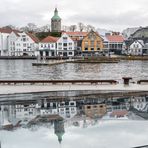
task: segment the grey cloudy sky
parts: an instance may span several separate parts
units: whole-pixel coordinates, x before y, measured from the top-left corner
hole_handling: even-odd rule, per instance
[[[0,0],[0,16],[1,20],[0,22],[0,26],[8,25],[10,24],[18,26],[25,26],[27,23],[32,22],[36,23],[38,25],[43,25],[50,24],[50,19],[53,15],[54,6],[58,6],[59,12],[60,17],[61,15],[62,21],[62,25],[76,24],[79,22],[81,22],[95,26],[97,28],[105,28],[111,30],[115,30],[120,31],[128,27],[147,26],[148,22],[148,13],[147,8],[148,4],[148,0]]]

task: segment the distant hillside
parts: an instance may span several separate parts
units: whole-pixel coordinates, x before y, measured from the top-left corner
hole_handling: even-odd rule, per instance
[[[105,36],[106,33],[111,33],[113,32],[106,29],[103,29],[99,28],[95,30],[100,34],[100,35]]]
[[[122,33],[125,39],[127,39],[141,27],[136,27],[134,28],[128,28],[124,30],[123,31]]]

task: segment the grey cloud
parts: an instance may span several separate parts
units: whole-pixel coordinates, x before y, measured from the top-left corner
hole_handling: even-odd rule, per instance
[[[38,25],[42,25],[50,23],[50,18],[52,17],[54,8],[57,4],[60,14],[59,14],[63,19],[63,25],[78,24],[76,23],[81,22],[95,26],[97,29],[99,26],[103,27],[107,27],[107,29],[117,29],[122,30],[126,26],[130,27],[137,26],[147,26],[147,17],[148,19],[147,7],[148,1],[146,0],[110,0],[92,0],[94,1],[86,0],[74,0],[76,1],[64,0],[60,1],[60,0],[25,0],[0,0],[0,16],[1,20],[0,22],[0,26],[2,26],[10,24],[18,26],[24,26],[27,24],[25,23],[33,22],[37,24]]]

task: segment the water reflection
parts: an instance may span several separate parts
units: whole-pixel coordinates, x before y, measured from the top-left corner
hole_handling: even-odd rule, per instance
[[[74,119],[97,120],[104,119],[102,120],[115,119],[127,119],[125,120],[132,119],[148,119],[148,96],[143,97],[139,96],[137,97],[132,96],[134,97],[118,98],[110,98],[106,99],[100,98],[102,99],[95,99],[65,100],[67,101],[61,100],[60,101],[56,100],[42,99],[35,101],[27,101],[23,100],[18,102],[15,99],[14,103],[13,101],[9,102],[0,102],[1,103],[0,108],[0,125],[1,129],[10,129],[14,127],[18,127],[22,126],[24,127],[32,124],[36,124],[41,121],[49,121],[53,119],[55,120],[58,119],[66,121],[72,120]],[[78,126],[79,122],[77,120],[73,123]]]
[[[20,146],[20,143],[16,139],[19,135],[24,134],[23,137],[29,140],[28,137],[32,137],[32,140],[34,139],[34,146],[31,140],[32,147],[25,145],[31,148],[38,148],[42,146],[33,138],[35,136],[40,139],[39,141],[43,144],[45,148],[48,147],[46,141],[48,139],[53,147],[59,147],[55,141],[56,141],[63,147],[75,147],[77,144],[69,145],[68,141],[75,142],[71,139],[75,139],[80,145],[80,143],[83,137],[89,140],[86,142],[88,145],[84,144],[83,147],[97,147],[97,138],[104,134],[107,136],[106,133],[108,130],[108,137],[112,133],[111,129],[114,128],[116,133],[118,133],[122,138],[123,130],[131,130],[135,131],[143,127],[136,127],[144,121],[148,119],[148,95],[144,96],[119,97],[109,98],[89,99],[85,99],[71,100],[73,99],[65,100],[52,100],[44,98],[37,100],[26,100],[17,101],[17,100],[9,102],[10,101],[5,102],[1,101],[0,104],[0,128],[1,132],[0,137],[2,144],[4,148],[9,148],[11,143],[11,148],[23,148],[26,146]],[[15,136],[14,141],[10,140],[12,135]],[[91,139],[89,139],[89,135],[94,137]],[[144,122],[144,127],[148,124]],[[21,141],[22,144],[27,141]],[[38,135],[40,132],[41,137]],[[67,146],[64,146],[65,142]],[[129,136],[133,138],[130,134]],[[100,141],[102,146],[102,141]],[[130,146],[135,146],[134,144]],[[68,137],[66,136],[68,133]],[[129,126],[134,125],[131,127]],[[127,128],[130,127],[130,129]],[[145,136],[148,137],[148,135]],[[136,144],[142,144],[138,143]],[[142,143],[143,144],[147,143]]]

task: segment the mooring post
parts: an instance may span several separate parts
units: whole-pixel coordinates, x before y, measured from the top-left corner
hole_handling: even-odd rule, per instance
[[[130,81],[132,78],[133,77],[124,77],[122,78],[123,80],[124,85],[129,85]]]

